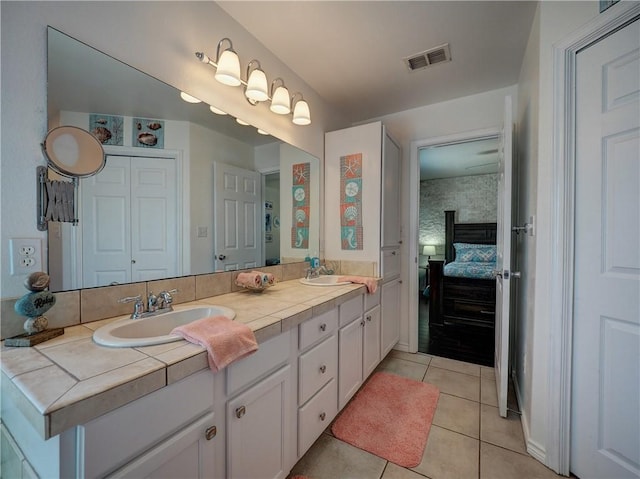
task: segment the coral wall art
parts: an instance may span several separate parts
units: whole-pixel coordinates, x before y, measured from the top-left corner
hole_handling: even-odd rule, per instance
[[[362,203],[362,153],[340,157],[340,207],[341,233],[341,250],[363,250]]]
[[[309,190],[310,178],[310,163],[299,163],[292,165],[292,217],[291,240],[291,247],[295,249],[308,249],[309,245],[310,194]]]

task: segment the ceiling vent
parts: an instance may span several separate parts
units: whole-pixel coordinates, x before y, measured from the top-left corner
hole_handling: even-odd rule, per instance
[[[437,64],[451,61],[449,44],[447,43],[420,53],[404,58],[405,63],[410,71],[416,71]]]

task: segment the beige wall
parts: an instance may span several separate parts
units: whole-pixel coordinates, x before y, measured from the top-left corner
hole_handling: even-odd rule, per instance
[[[1,2],[2,68],[1,169],[2,221],[0,262],[2,275],[0,297],[12,297],[24,294],[23,278],[9,275],[8,240],[13,237],[46,238],[46,234],[36,230],[35,168],[45,163],[39,146],[47,130],[46,101],[46,29],[49,25],[161,80],[196,96],[227,111],[320,158],[323,154],[323,132],[348,125],[340,113],[332,109],[286,65],[279,60],[213,2],[104,2],[84,1],[62,2]],[[217,42],[224,37],[230,37],[241,58],[254,57],[260,59],[270,77],[283,77],[291,91],[302,91],[312,111],[312,124],[306,127],[294,126],[288,118],[272,114],[265,105],[250,107],[239,89],[227,87],[214,81],[211,69],[195,60],[194,51],[203,51],[214,56]]]

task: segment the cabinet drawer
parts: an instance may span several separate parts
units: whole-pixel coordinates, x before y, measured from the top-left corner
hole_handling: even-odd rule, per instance
[[[399,276],[400,272],[400,249],[388,249],[382,251],[382,266],[381,271],[383,280],[387,280]]]
[[[354,320],[361,317],[363,312],[363,301],[362,296],[358,296],[347,301],[343,303],[339,306],[340,324],[340,328],[348,324]]]
[[[338,323],[338,309],[334,309],[313,318],[303,323],[299,327],[299,348],[302,350],[324,338],[332,334],[337,327]]]
[[[474,319],[480,322],[486,323],[489,325],[493,325],[495,317],[495,303],[472,301],[453,299],[445,299],[443,303],[444,316],[454,316],[464,318]]]
[[[379,287],[374,294],[365,294],[364,297],[364,311],[367,311],[380,304],[380,293],[381,289]]]
[[[250,384],[268,372],[274,369],[278,366],[287,362],[290,356],[290,333],[287,332],[260,344],[258,351],[250,356],[231,365],[227,369],[227,394],[231,395],[240,389]]]
[[[337,336],[334,335],[300,356],[299,361],[299,404],[303,404],[321,388],[325,384],[337,375],[338,349]]]
[[[496,291],[495,280],[490,280],[447,277],[443,277],[443,300],[449,299],[464,300],[474,302],[495,303]]]
[[[329,383],[324,386],[312,399],[299,409],[298,416],[298,457],[302,456],[322,433],[335,417],[338,411],[337,402],[337,379],[332,379]]]

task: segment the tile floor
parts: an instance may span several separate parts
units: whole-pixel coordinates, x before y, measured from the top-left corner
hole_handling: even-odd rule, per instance
[[[493,368],[422,354],[412,354],[392,351],[378,367],[378,369],[437,385],[440,389],[440,396],[422,461],[416,468],[406,469],[343,442],[332,436],[329,427],[294,467],[290,476],[298,474],[314,479],[471,479],[543,479],[560,477],[531,457],[526,452],[519,416],[511,411],[507,419],[499,418]],[[515,410],[515,401],[510,398],[510,404]]]

